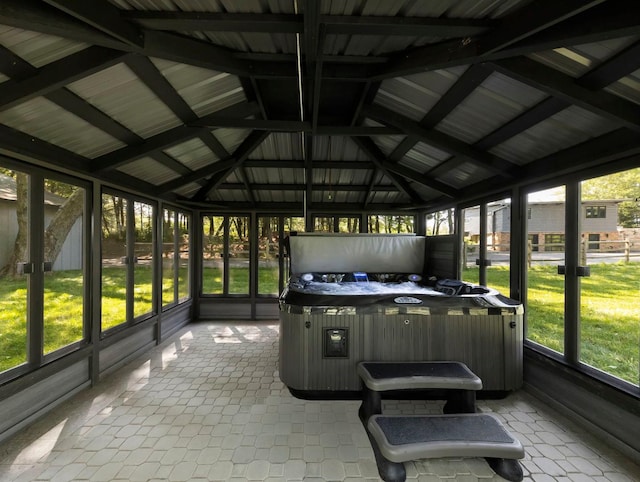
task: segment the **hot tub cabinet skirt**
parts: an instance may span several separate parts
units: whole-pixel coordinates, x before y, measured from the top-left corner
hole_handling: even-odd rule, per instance
[[[295,313],[283,305],[280,312],[280,353],[279,368],[280,378],[287,387],[298,394],[325,392],[352,392],[361,390],[361,382],[357,372],[357,363],[361,361],[418,361],[453,360],[463,362],[483,380],[483,391],[510,391],[518,389],[522,384],[523,334],[521,309],[503,310],[501,314],[473,313],[434,314],[430,315],[402,313],[344,314],[337,310],[321,310]]]

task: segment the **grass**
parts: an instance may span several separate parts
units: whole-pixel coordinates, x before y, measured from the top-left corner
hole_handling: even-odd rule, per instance
[[[591,277],[582,279],[581,334],[581,361],[634,384],[638,384],[640,359],[640,324],[638,302],[640,292],[639,263],[591,265]],[[529,281],[527,316],[527,338],[559,352],[563,351],[564,288],[562,276],[557,276],[555,266],[534,266],[528,271]],[[45,354],[82,338],[82,279],[78,271],[64,271],[47,275],[45,282]],[[0,372],[26,361],[26,299],[27,295],[26,280],[0,280]],[[102,329],[106,330],[124,322],[126,318],[125,294],[125,270],[115,267],[103,269],[102,304]],[[151,272],[149,268],[137,267],[134,301],[134,316],[150,312],[152,304]],[[229,293],[247,294],[249,284],[248,269],[231,267]],[[509,269],[497,266],[488,268],[489,285],[503,293],[509,293]],[[277,268],[263,268],[259,271],[260,294],[278,294]],[[222,271],[214,268],[205,268],[203,292],[209,294],[222,294]],[[180,269],[179,296],[185,295],[187,270]],[[173,284],[164,284],[162,297],[165,302],[172,300]],[[463,274],[463,279],[477,279],[477,268],[471,268]]]

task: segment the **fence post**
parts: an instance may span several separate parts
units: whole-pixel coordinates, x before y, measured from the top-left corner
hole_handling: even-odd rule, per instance
[[[531,268],[532,260],[532,251],[533,249],[531,240],[528,240],[527,243],[527,264],[528,268]]]
[[[581,238],[580,249],[580,265],[585,266],[587,265],[587,242],[585,238],[583,238],[582,240]]]
[[[629,263],[630,261],[630,248],[631,244],[629,240],[630,239],[625,239],[625,263]]]

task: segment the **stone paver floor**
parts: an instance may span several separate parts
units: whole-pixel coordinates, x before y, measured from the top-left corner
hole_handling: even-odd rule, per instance
[[[358,401],[305,401],[293,397],[278,378],[278,322],[202,322],[189,325],[157,347],[57,407],[45,417],[0,445],[0,481],[47,481],[58,482],[76,480],[107,481],[380,481],[370,444],[357,415]],[[500,400],[479,400],[481,411],[496,413],[525,447],[526,457],[522,462],[526,481],[607,482],[640,481],[640,466],[523,390]],[[499,480],[483,459],[439,459],[406,463],[407,479],[425,482],[443,479],[460,481]],[[384,401],[384,413],[439,413],[441,401]]]

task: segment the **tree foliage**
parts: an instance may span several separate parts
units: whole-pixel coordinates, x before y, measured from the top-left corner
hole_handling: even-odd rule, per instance
[[[640,227],[640,168],[637,168],[601,177],[585,180],[582,184],[582,196],[583,200],[621,200],[618,209],[618,224],[623,227],[628,228],[635,228]]]

